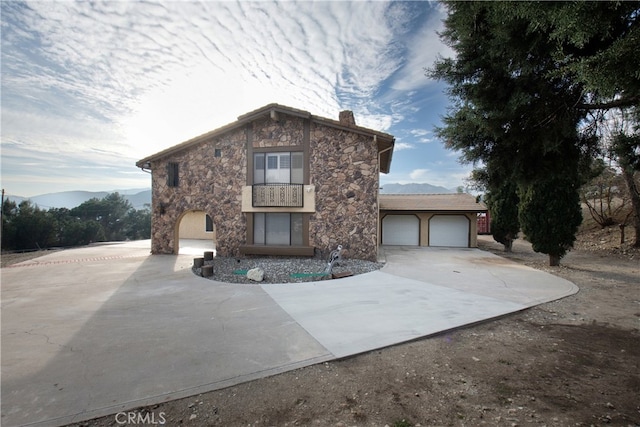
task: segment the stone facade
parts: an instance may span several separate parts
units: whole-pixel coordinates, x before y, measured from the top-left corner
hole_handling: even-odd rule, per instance
[[[280,114],[276,121],[268,117],[259,119],[253,122],[251,127],[252,131],[252,146],[255,148],[292,147],[292,150],[299,150],[304,140],[304,119]]]
[[[339,243],[343,246],[346,257],[370,260],[377,260],[378,202],[379,175],[377,148],[372,138],[341,130],[320,125],[314,125],[311,132],[310,151],[310,167],[311,183],[316,186],[316,213],[312,214],[310,220],[310,243],[323,252],[334,249]]]
[[[241,246],[251,243],[253,231],[247,229],[253,214],[242,210],[242,188],[251,184],[251,153],[269,148],[278,150],[305,151],[305,184],[315,186],[315,213],[304,213],[309,235],[305,240],[323,256],[340,244],[348,257],[371,260],[377,259],[378,229],[379,147],[371,133],[351,131],[348,127],[356,127],[351,114],[349,124],[320,120],[280,111],[276,114],[264,114],[204,135],[141,161],[151,163],[153,200],[152,227],[152,253],[176,253],[178,249],[178,225],[185,214],[192,211],[202,211],[211,216],[214,222],[217,253],[223,256],[239,256]],[[168,186],[168,163],[178,163],[179,181],[177,186]]]
[[[241,189],[246,181],[246,133],[243,128],[204,142],[167,157],[154,160],[152,168],[152,198],[153,202],[152,225],[152,253],[176,253],[178,248],[178,227],[181,217],[190,211],[203,211],[211,216],[216,232],[216,245],[218,253],[231,256],[236,255],[239,242],[244,242],[246,234],[246,219],[241,211]],[[177,187],[169,187],[167,183],[168,162],[179,163],[179,181]],[[220,157],[215,157],[215,149],[220,150]]]

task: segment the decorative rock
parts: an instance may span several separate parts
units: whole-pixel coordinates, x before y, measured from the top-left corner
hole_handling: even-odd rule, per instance
[[[209,261],[213,260],[213,251],[205,251],[204,254],[204,260],[207,261],[207,260]]]
[[[200,257],[196,257],[198,258],[194,258],[193,266],[196,268],[201,268],[204,264],[204,258]]]
[[[253,281],[259,282],[263,281],[264,277],[264,272],[265,271],[260,268],[254,268],[247,271],[247,278]]]
[[[213,276],[213,265],[204,265],[203,267],[202,265],[201,271],[202,277],[209,277]]]

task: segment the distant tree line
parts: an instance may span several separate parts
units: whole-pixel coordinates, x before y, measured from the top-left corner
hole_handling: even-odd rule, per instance
[[[151,213],[148,205],[143,209],[135,209],[120,193],[114,192],[101,199],[93,198],[72,209],[60,208],[41,209],[27,200],[18,204],[9,200],[4,202],[2,209],[2,250],[23,250],[86,245],[93,242],[150,239],[151,223]]]

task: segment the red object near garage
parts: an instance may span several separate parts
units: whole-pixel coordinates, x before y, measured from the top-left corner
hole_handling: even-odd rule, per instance
[[[477,228],[478,234],[491,234],[490,225],[490,215],[489,211],[486,212],[478,213],[478,221]]]

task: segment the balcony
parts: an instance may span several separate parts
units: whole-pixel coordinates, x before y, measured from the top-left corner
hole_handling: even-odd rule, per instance
[[[252,207],[257,208],[275,208],[279,207],[296,208],[302,208],[304,205],[304,185],[300,184],[254,184],[252,187]]]

